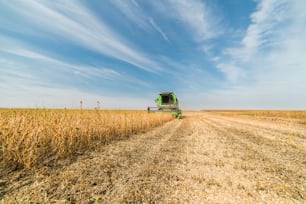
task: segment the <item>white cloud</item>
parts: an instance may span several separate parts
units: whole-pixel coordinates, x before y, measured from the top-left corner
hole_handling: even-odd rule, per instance
[[[10,9],[13,12],[20,18],[22,18],[22,23],[27,25],[35,30],[40,30],[42,37],[46,37],[45,32],[47,32],[49,37],[54,36],[58,36],[77,44],[98,52],[126,62],[146,71],[153,72],[158,72],[162,70],[158,64],[143,54],[132,48],[131,42],[127,42],[104,23],[96,18],[94,14],[83,5],[74,0],[74,2],[66,1],[59,3],[51,4],[47,1],[40,1],[30,0],[26,2],[2,2],[3,6]],[[18,25],[11,24],[13,30],[18,30]]]
[[[140,4],[136,0],[126,1],[113,1],[127,18],[146,31],[158,32],[163,39],[169,40],[167,33],[162,28],[171,21],[178,27],[184,26],[184,31],[189,32],[198,46],[198,50],[202,49],[201,54],[197,53],[194,56],[195,61],[189,62],[191,58],[181,59],[173,59],[171,55],[158,58],[159,62],[153,61],[150,57],[138,50],[132,42],[127,40],[124,35],[116,32],[91,10],[78,1],[38,1],[30,0],[26,2],[2,1],[0,6],[13,15],[11,19],[0,13],[0,28],[4,28],[12,33],[23,33],[27,36],[61,40],[81,46],[100,54],[106,55],[133,65],[143,70],[158,73],[152,78],[136,79],[143,76],[134,76],[126,75],[110,67],[97,67],[70,63],[60,58],[53,57],[30,46],[30,41],[24,44],[0,35],[0,85],[1,95],[0,106],[14,107],[22,100],[26,107],[45,107],[78,107],[80,99],[86,102],[89,108],[94,107],[96,101],[100,100],[103,106],[110,108],[137,108],[152,104],[151,97],[148,101],[141,98],[131,99],[123,97],[119,98],[103,95],[85,93],[79,90],[66,88],[60,89],[53,86],[39,77],[41,70],[47,71],[53,69],[63,78],[69,79],[69,74],[79,75],[81,79],[91,79],[96,76],[126,85],[133,84],[139,87],[147,86],[149,90],[167,87],[170,83],[161,84],[156,83],[156,88],[151,88],[145,80],[152,80],[163,74],[160,81],[164,81],[164,75],[168,76],[177,88],[182,104],[185,108],[212,108],[305,109],[306,99],[305,91],[306,65],[306,0],[260,0],[256,9],[250,16],[251,23],[245,31],[237,46],[225,48],[223,54],[215,55],[214,40],[218,40],[222,31],[219,24],[220,20],[205,1],[189,0],[174,0],[145,3],[147,5],[158,5],[161,16],[156,17],[156,6],[151,13],[152,17],[147,16]],[[226,76],[226,80],[220,82],[222,77],[201,67],[204,60],[196,60],[199,55],[210,59],[215,64],[217,69]],[[161,69],[162,65],[167,65],[167,70]],[[160,24],[162,19],[166,24]],[[13,58],[5,58],[9,55]]]
[[[223,107],[221,103],[215,106],[223,108],[252,108],[292,109],[296,108],[301,109],[306,108],[305,82],[306,80],[306,60],[305,56],[306,50],[306,10],[306,1],[272,0],[263,0],[258,2],[257,10],[251,16],[251,23],[246,31],[245,35],[241,40],[240,46],[226,49],[223,56],[216,61],[216,65],[226,76],[229,81],[226,91],[225,89],[217,91],[205,96],[205,100],[214,101],[223,100]],[[239,85],[240,88],[233,87],[230,82],[234,82],[235,86]]]
[[[193,34],[196,40],[201,41],[215,38],[223,32],[219,25],[220,19],[216,14],[215,16],[205,2],[196,0],[169,0],[166,9],[169,15],[185,23],[186,26],[190,29],[192,29],[191,33]]]
[[[38,74],[42,71],[38,70],[32,72],[28,69],[28,65],[26,65],[21,62],[0,59],[0,92],[1,98],[0,103],[0,107],[11,108],[17,107],[22,108],[78,108],[80,100],[84,101],[84,108],[93,109],[96,104],[96,101],[100,101],[102,109],[145,109],[145,107],[149,102],[140,96],[131,98],[122,96],[123,94],[119,96],[109,96],[100,94],[96,94],[76,88],[68,88],[63,81],[58,81],[58,83],[51,83],[45,78],[43,78]],[[92,81],[92,77],[101,74],[104,78],[107,73],[105,73],[100,70],[89,71],[92,67],[73,67],[73,65],[68,65],[60,61],[47,58],[45,69],[53,69],[53,67],[60,67],[57,71],[56,76],[48,75],[50,79],[59,76],[64,79],[66,77],[70,78],[75,72],[79,72],[83,78],[87,76],[89,81]],[[127,84],[135,84],[138,86],[148,86],[146,82],[126,76],[116,76],[115,82],[127,82]],[[70,69],[69,74],[65,73],[64,69]],[[38,61],[43,60],[39,58],[32,58],[33,60]],[[30,57],[36,56],[35,54]]]
[[[70,63],[64,61],[44,54],[37,51],[32,47],[23,43],[10,38],[6,37],[0,35],[0,44],[5,46],[0,47],[0,52],[7,53],[17,56],[13,59],[6,58],[0,59],[0,72],[3,81],[8,74],[12,75],[13,71],[15,76],[24,78],[26,76],[35,76],[35,80],[42,82],[46,79],[38,76],[40,72],[37,70],[52,70],[52,76],[48,76],[49,78],[53,77],[62,76],[60,75],[66,76],[67,74],[80,76],[85,79],[90,81],[97,78],[100,80],[105,79],[113,81],[120,81],[144,87],[148,87],[150,85],[148,83],[142,80],[129,75],[120,73],[115,70],[111,68],[104,67],[98,66],[97,67],[86,65]],[[27,84],[25,82],[24,86]]]
[[[143,12],[139,6],[136,1],[124,0],[126,1],[116,0],[109,1],[114,5],[131,21],[135,23],[142,28],[146,30],[149,29],[147,18],[146,14]]]
[[[100,67],[99,68],[88,66],[69,64],[65,62],[40,53],[39,53],[29,46],[27,46],[21,42],[12,39],[7,37],[0,36],[0,43],[4,45],[0,49],[1,52],[12,54],[18,56],[34,60],[34,63],[40,61],[44,62],[45,66],[50,68],[57,72],[66,71],[73,73],[77,72],[82,74],[87,77],[94,76],[109,79],[117,79],[121,77],[123,78],[119,73],[112,69]],[[18,69],[18,67],[23,67],[26,65],[22,65],[23,61],[22,59],[16,59],[12,60],[7,59],[3,60],[0,60],[1,70],[5,72],[4,65],[8,66],[12,69]],[[22,73],[22,70],[19,71]]]
[[[159,27],[152,17],[149,17],[141,8],[138,3],[134,0],[128,0],[124,1],[118,0],[112,0],[111,3],[115,5],[131,22],[133,22],[143,29],[147,31],[151,31],[151,26],[162,36],[164,40],[169,41],[168,37],[167,36],[163,30]]]
[[[164,40],[169,41],[168,37],[167,36],[162,30],[155,22],[153,18],[150,18],[149,20],[151,24],[161,35],[164,39]]]
[[[290,7],[290,2],[282,0],[270,0],[268,1],[260,1],[255,12],[251,16],[251,24],[248,28],[246,34],[242,40],[242,44],[244,48],[243,51],[246,58],[243,60],[247,60],[258,52],[261,48],[272,46],[275,42],[274,38],[276,33],[275,32],[284,21],[287,20],[287,14],[286,12],[288,7]]]
[[[306,17],[300,14],[306,12],[298,8],[306,3],[302,1],[294,1],[294,2],[282,0],[277,1],[273,0],[261,1],[258,4],[257,9],[251,16],[251,23],[246,31],[245,36],[242,38],[240,47],[228,48],[224,50],[224,56],[222,56],[228,60],[218,61],[223,64],[228,63],[246,69],[243,71],[251,71],[253,75],[257,71],[262,71],[263,69],[267,69],[265,74],[271,70],[275,71],[279,71],[286,68],[286,64],[304,64],[305,62],[301,54],[305,48],[305,41],[306,25],[305,21]]]
[[[243,77],[244,73],[243,73],[241,68],[229,63],[219,63],[218,65],[217,63],[217,68],[226,75],[229,81],[231,82],[235,82]]]

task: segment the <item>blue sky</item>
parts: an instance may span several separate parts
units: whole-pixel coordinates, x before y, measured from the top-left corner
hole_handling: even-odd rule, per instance
[[[3,0],[0,5],[0,107],[59,108],[77,108],[81,99],[86,108],[93,108],[98,100],[103,108],[112,109],[145,109],[149,105],[154,105],[154,100],[160,91],[174,91],[180,100],[183,109],[306,109],[306,0],[298,0],[158,0],[154,1],[140,0],[96,0],[86,1],[56,0],[52,1],[42,0],[13,1]]]

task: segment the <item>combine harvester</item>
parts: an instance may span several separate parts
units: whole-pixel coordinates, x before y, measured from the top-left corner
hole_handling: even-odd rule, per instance
[[[161,92],[158,97],[155,101],[157,103],[157,107],[148,107],[148,112],[166,112],[170,113],[176,117],[177,118],[181,119],[182,117],[182,113],[180,109],[179,108],[179,103],[177,98],[173,92]]]

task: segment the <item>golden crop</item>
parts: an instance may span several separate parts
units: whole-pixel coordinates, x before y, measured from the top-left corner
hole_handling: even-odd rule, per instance
[[[21,167],[30,168],[42,164],[46,164],[52,160],[71,156],[84,150],[108,143],[113,140],[124,138],[136,133],[145,131],[153,127],[155,127],[174,118],[169,114],[151,114],[144,111],[127,111],[89,110],[48,110],[14,109],[2,109],[0,112],[0,158],[6,165],[16,165]]]

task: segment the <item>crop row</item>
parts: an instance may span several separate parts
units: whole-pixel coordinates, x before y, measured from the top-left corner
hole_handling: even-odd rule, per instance
[[[143,132],[160,125],[174,118],[168,114],[158,114],[148,113],[144,111],[131,111],[83,110],[37,110],[25,109],[21,110],[15,109],[2,109],[0,112],[0,158],[5,165],[14,165],[23,168],[29,168],[50,163],[62,158],[67,158],[77,153],[81,153],[91,148],[96,148],[113,140],[122,139],[136,133]]]

